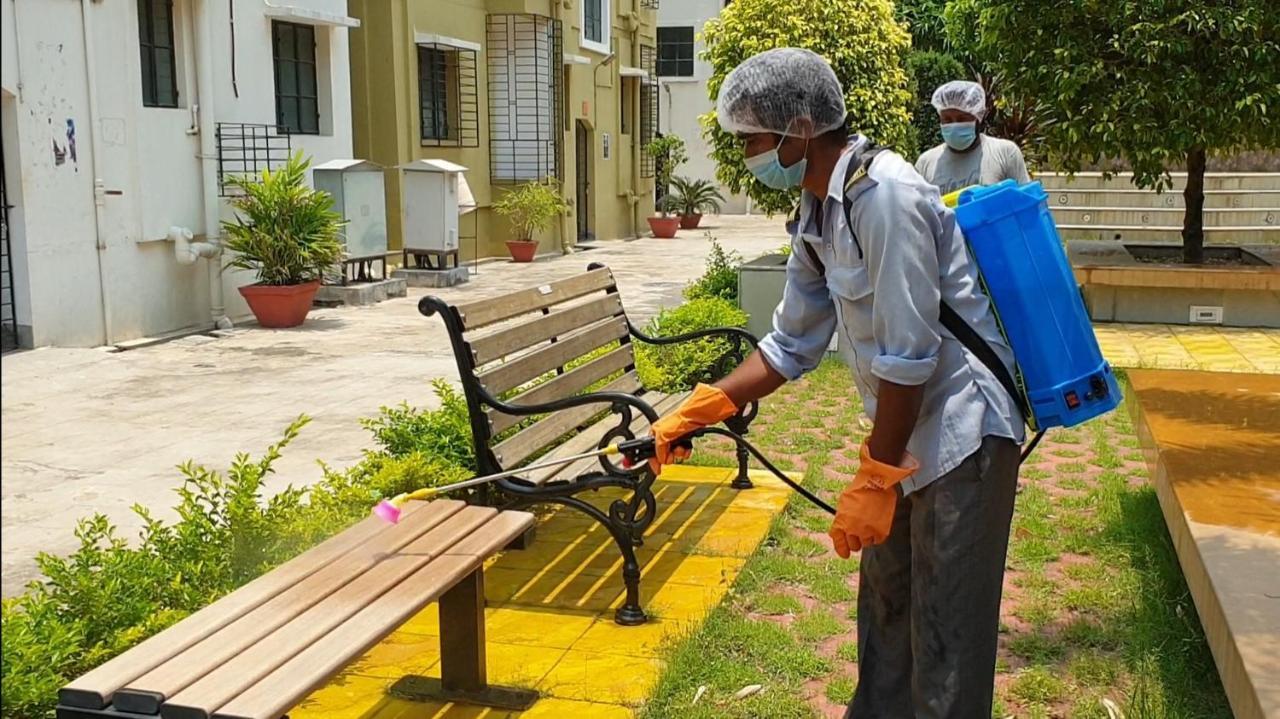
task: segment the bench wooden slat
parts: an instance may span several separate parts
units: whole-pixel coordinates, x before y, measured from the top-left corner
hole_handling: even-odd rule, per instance
[[[466,330],[473,330],[524,314],[537,311],[599,291],[614,287],[613,275],[606,267],[548,284],[456,306]]]
[[[289,620],[306,610],[340,587],[367,571],[384,555],[394,552],[425,533],[465,507],[461,501],[447,500],[431,502],[377,534],[373,538],[319,570],[152,670],[132,681],[116,693],[113,703],[117,709],[147,714],[158,713],[161,703]]]
[[[564,456],[585,452],[593,448],[606,430],[616,424],[617,418],[612,415],[587,428],[567,441],[547,456],[557,455]],[[599,466],[599,458],[588,458],[557,467],[550,467],[529,478],[535,483],[543,484],[557,477],[574,477]],[[691,393],[684,392],[671,395],[647,393],[642,398],[650,403],[659,416],[663,416],[676,408]],[[638,437],[647,435],[650,424],[646,417],[639,415],[633,421],[630,428],[633,434]]]
[[[517,325],[469,341],[475,365],[481,366],[500,358],[579,329],[606,318],[619,315],[623,312],[618,294],[609,294],[579,305],[557,311],[540,318],[528,320]]]
[[[492,448],[499,465],[509,468],[517,466],[563,435],[587,422],[595,415],[608,409],[608,403],[594,403],[553,413]],[[641,387],[636,373],[631,371],[602,388],[600,392],[613,392],[634,393]]]
[[[250,582],[199,611],[72,681],[59,691],[59,702],[67,706],[101,710],[110,703],[115,692],[190,647],[363,544],[386,529],[386,522],[375,517],[369,517]],[[423,507],[422,502],[405,507],[405,512],[415,512]]]
[[[215,715],[219,719],[278,719],[301,700],[323,685],[353,659],[362,655],[468,574],[481,568],[486,558],[502,548],[533,526],[534,518],[528,513],[507,511],[500,514],[479,531],[474,533],[369,605],[354,616],[295,656],[219,709]]]
[[[512,405],[535,405],[576,395],[594,383],[635,364],[631,344],[626,344],[604,355],[524,392],[517,397],[508,400]],[[508,414],[486,408],[485,413],[490,424],[491,432],[495,435],[523,420],[521,416]]]
[[[556,342],[527,353],[479,374],[476,378],[482,388],[494,396],[530,381],[594,350],[626,336],[628,332],[624,317],[615,317],[590,327],[581,332],[561,338]]]
[[[422,536],[382,559],[372,568],[228,661],[202,677],[165,703],[161,710],[164,719],[208,719],[214,711],[250,687],[296,654],[312,644],[411,575],[477,531],[481,531],[499,512],[494,508],[472,506],[458,512]]]

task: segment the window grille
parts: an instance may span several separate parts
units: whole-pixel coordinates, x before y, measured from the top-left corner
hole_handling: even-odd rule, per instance
[[[442,44],[427,43],[418,45],[420,136],[422,146],[479,147],[477,59],[476,51]]]
[[[640,50],[641,66],[648,74],[641,84],[640,91],[640,145],[642,152],[640,160],[642,177],[655,177],[656,161],[646,150],[647,145],[655,138],[659,117],[659,103],[658,86],[656,78],[656,49],[651,46],[641,45]]]
[[[491,182],[502,183],[534,181],[552,177],[562,181],[562,134],[560,127],[563,99],[561,60],[563,49],[560,23],[542,16],[522,14],[497,14],[488,16],[487,28]]]
[[[227,182],[232,176],[257,175],[264,169],[274,169],[285,164],[291,156],[291,138],[288,128],[274,125],[235,123],[217,123],[216,128],[216,137],[218,165],[218,179],[222,197],[227,197],[237,193]]]

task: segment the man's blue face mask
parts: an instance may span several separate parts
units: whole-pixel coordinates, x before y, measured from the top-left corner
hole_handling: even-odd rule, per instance
[[[807,153],[808,141],[806,140],[805,157],[787,168],[782,165],[778,155],[778,149],[786,139],[785,135],[777,146],[768,151],[746,159],[745,163],[746,167],[758,181],[768,187],[779,190],[785,190],[799,186],[803,181],[807,167]]]
[[[954,150],[962,151],[972,146],[977,137],[976,122],[964,122],[941,124],[941,134],[945,143]]]

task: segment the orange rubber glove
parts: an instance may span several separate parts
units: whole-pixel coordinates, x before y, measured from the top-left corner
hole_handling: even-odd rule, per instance
[[[649,461],[654,474],[660,473],[662,466],[688,457],[686,451],[679,449],[672,450],[671,444],[682,436],[701,428],[719,423],[736,414],[739,410],[720,388],[698,383],[690,397],[673,412],[661,418],[652,425],[652,434],[655,440],[655,457]]]
[[[837,504],[837,512],[829,533],[836,552],[841,558],[847,558],[864,547],[881,543],[888,537],[893,521],[898,495],[895,486],[918,470],[920,464],[909,454],[905,454],[903,466],[895,466],[880,462],[871,457],[865,441],[861,446],[859,469],[854,479],[842,493]]]

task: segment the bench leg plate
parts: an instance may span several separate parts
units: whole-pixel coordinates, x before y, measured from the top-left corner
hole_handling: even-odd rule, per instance
[[[497,686],[486,686],[478,690],[446,689],[440,678],[410,675],[400,679],[388,690],[391,695],[404,700],[423,702],[427,701],[450,702],[489,707],[512,711],[521,711],[529,709],[539,699],[539,694],[536,690]]]

